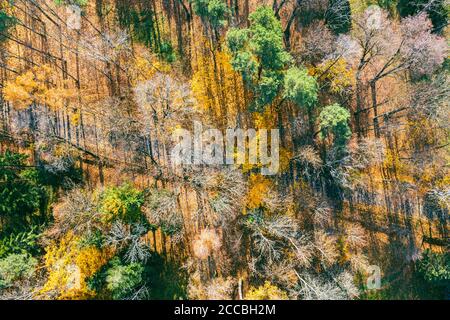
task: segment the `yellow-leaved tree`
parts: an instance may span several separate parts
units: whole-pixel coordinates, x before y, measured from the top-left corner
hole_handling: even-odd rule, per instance
[[[102,250],[90,245],[86,246],[82,245],[79,237],[75,237],[70,233],[61,239],[59,243],[55,242],[50,245],[46,248],[45,261],[45,265],[49,273],[47,281],[38,294],[38,298],[49,299],[70,300],[87,299],[95,297],[95,292],[88,287],[87,280],[91,277],[104,265],[108,262],[112,255],[112,250],[106,249]]]
[[[287,293],[282,290],[268,281],[266,281],[263,285],[256,288],[257,287],[251,287],[245,298],[247,299],[245,300],[287,300],[289,299]]]
[[[4,88],[4,96],[6,100],[12,103],[15,109],[20,110],[26,109],[28,107],[33,103],[45,105],[54,110],[62,109],[67,103],[76,97],[76,90],[68,88],[68,80],[58,81],[54,75],[51,67],[47,65],[36,66],[18,76],[13,80],[8,81]]]
[[[241,76],[233,70],[230,61],[230,56],[227,52],[211,49],[214,51],[200,51],[197,63],[194,67],[195,72],[192,78],[192,90],[200,109],[205,110],[210,112],[217,121],[228,121],[228,123],[224,122],[225,126],[235,119],[237,114],[244,106],[244,94]]]

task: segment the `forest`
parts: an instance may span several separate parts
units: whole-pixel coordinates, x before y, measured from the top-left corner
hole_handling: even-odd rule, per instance
[[[448,0],[0,0],[0,300],[445,300],[450,299],[450,243],[448,229],[450,202],[449,20],[450,4]],[[199,122],[207,132],[224,132],[231,129],[254,130],[242,143],[248,149],[267,143],[264,131],[276,130],[278,141],[272,135],[269,152],[278,159],[276,173],[263,175],[267,163],[240,152],[232,139],[231,158],[244,160],[240,163],[174,162],[171,153],[179,142],[172,136],[181,129],[192,132]],[[220,146],[216,138],[209,145]]]

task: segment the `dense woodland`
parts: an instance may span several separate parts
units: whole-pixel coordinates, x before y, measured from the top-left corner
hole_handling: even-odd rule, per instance
[[[450,298],[450,266],[448,225],[450,204],[450,162],[448,24],[449,2],[442,0],[0,0],[0,299],[446,299]],[[280,172],[271,176],[262,175],[258,163],[233,166],[188,165],[174,168],[169,155],[174,143],[170,134],[177,128],[192,128],[194,119],[207,128],[274,128],[280,130]],[[381,268],[381,287],[367,286],[373,274],[373,265]],[[74,20],[71,4],[81,7],[81,21]]]

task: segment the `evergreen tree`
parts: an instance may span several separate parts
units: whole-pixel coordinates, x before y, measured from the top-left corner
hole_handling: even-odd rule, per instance
[[[284,82],[284,97],[293,101],[299,106],[309,108],[313,107],[317,103],[318,97],[318,85],[316,79],[312,76],[309,75],[307,69],[302,69],[294,67],[288,70],[285,77]]]
[[[352,22],[351,21],[351,11],[350,2],[347,0],[330,0],[325,16],[327,24],[332,31],[337,34],[350,32]]]
[[[2,10],[0,10],[0,42],[4,41],[6,39],[5,35],[7,34],[9,29],[13,26],[16,20],[13,16],[8,15],[7,13]]]
[[[292,59],[289,53],[283,48],[283,35],[280,21],[277,20],[271,8],[264,6],[260,7],[249,16],[250,26],[248,29],[231,29],[227,34],[227,44],[232,54],[232,65],[235,70],[241,73],[246,82],[253,90],[257,97],[254,106],[256,110],[261,111],[264,107],[272,102],[279,92],[283,79],[283,72]]]
[[[213,28],[223,27],[226,23],[227,16],[229,15],[230,11],[225,2],[221,0],[191,0],[194,12],[196,14],[204,20],[209,22]]]
[[[331,136],[333,137],[334,144],[339,147],[343,147],[351,136],[351,130],[349,126],[348,122],[350,118],[350,114],[348,110],[342,107],[338,104],[334,104],[326,107],[322,110],[319,117],[320,121],[321,138],[325,138]]]
[[[1,226],[4,232],[10,227],[14,227],[18,228],[23,227],[33,219],[33,215],[41,206],[41,201],[44,200],[44,192],[42,188],[37,182],[38,174],[36,170],[27,168],[25,161],[28,156],[21,154],[16,154],[8,151],[4,154],[0,155],[0,212]]]

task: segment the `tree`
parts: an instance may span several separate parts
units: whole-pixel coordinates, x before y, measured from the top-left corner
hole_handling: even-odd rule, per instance
[[[144,210],[147,219],[153,229],[161,228],[163,234],[167,234],[175,237],[181,235],[183,227],[183,218],[177,202],[177,197],[174,193],[164,189],[159,189],[161,190],[154,189],[147,195]]]
[[[351,11],[350,2],[347,0],[329,0],[327,10],[325,14],[325,18],[326,22],[329,27],[335,34],[346,33],[350,31],[352,22],[351,21]]]
[[[6,100],[12,103],[16,109],[21,110],[28,108],[32,103],[49,106],[54,111],[64,109],[69,101],[74,102],[76,95],[73,89],[66,88],[67,81],[57,81],[52,72],[52,70],[49,65],[44,65],[40,66],[36,66],[19,75],[12,81],[7,82],[4,89],[4,95]]]
[[[312,76],[310,76],[306,68],[301,69],[296,67],[291,67],[286,73],[284,80],[284,92],[283,97],[291,100],[297,104],[300,107],[308,109],[312,108],[317,103],[318,99],[318,92],[319,88],[316,79]]]
[[[226,4],[226,3],[221,0],[191,0],[194,12],[196,14],[204,20],[208,21],[214,29],[225,26],[227,17],[230,13],[229,9]]]
[[[336,50],[336,37],[329,27],[322,21],[318,21],[311,24],[305,31],[303,35],[299,53],[299,57],[303,63],[307,63],[315,66],[319,63],[326,59],[333,54]]]
[[[442,33],[447,25],[448,16],[449,12],[448,5],[445,0],[399,0],[397,5],[397,9],[401,17],[413,16],[420,13],[426,12],[430,18],[433,24],[433,31],[437,33]]]
[[[450,257],[449,253],[434,253],[429,250],[426,250],[423,255],[422,259],[418,263],[417,265],[419,273],[421,273],[425,280],[432,282],[439,282],[444,283],[450,280]]]
[[[416,261],[415,266],[415,274],[417,283],[414,284],[415,290],[418,290],[417,294],[425,299],[447,299],[450,280],[450,254],[447,252],[439,253],[441,252],[433,252],[429,249],[424,251],[420,260]]]
[[[189,284],[189,299],[208,300],[232,300],[234,287],[234,282],[232,277],[225,278],[219,277],[215,278],[210,281],[206,283],[200,279],[200,275],[198,274],[193,275]]]
[[[0,215],[2,231],[6,232],[10,228],[23,228],[29,223],[34,221],[33,216],[41,207],[42,202],[45,198],[45,194],[42,188],[38,183],[37,171],[28,167],[25,161],[28,157],[23,154],[12,153],[7,150],[4,154],[0,154]]]
[[[338,146],[344,146],[351,136],[351,130],[348,124],[350,118],[350,114],[348,110],[342,107],[338,104],[334,104],[326,107],[322,110],[319,117],[320,125],[320,133],[322,138],[330,137],[328,136],[333,135],[334,144]]]
[[[6,35],[7,35],[10,28],[16,23],[16,19],[8,14],[3,10],[0,10],[0,42],[2,42],[6,40]]]
[[[199,259],[205,260],[212,255],[214,251],[216,251],[220,248],[222,244],[218,234],[214,229],[205,229],[200,232],[198,239],[194,240],[193,245],[194,255]]]
[[[245,298],[248,300],[288,300],[288,296],[286,292],[283,291],[276,286],[267,281],[266,281],[263,286],[260,286],[256,288],[255,287],[251,287]]]
[[[112,225],[106,237],[105,245],[110,246],[116,251],[120,251],[125,261],[132,263],[142,263],[147,261],[151,254],[150,249],[146,242],[145,237],[149,230],[148,225],[144,223],[137,223],[130,225],[125,224],[120,221],[115,221]]]
[[[71,5],[86,6],[88,4],[88,0],[54,0],[54,2],[58,5]]]
[[[37,265],[37,260],[27,254],[12,254],[0,260],[0,290],[8,287],[12,285],[17,280],[30,278],[33,276],[35,269]]]
[[[287,65],[291,62],[291,56],[283,49],[283,36],[281,24],[275,16],[271,8],[263,6],[257,9],[249,16],[250,26],[248,29],[230,29],[227,34],[227,44],[232,56],[231,64],[235,70],[241,73],[246,84],[252,89],[256,96],[254,110],[263,111],[265,106],[271,103],[278,94],[283,80],[283,71]]]
[[[164,37],[161,31],[160,21],[159,21],[155,11],[154,3],[141,0],[131,2],[120,0],[115,0],[115,11],[116,18],[120,27],[127,30],[131,37],[137,42],[142,44],[151,49],[162,59],[170,63],[175,61],[176,57],[172,43]],[[97,14],[100,18],[102,20],[105,8],[103,6],[101,1],[96,1]]]
[[[141,299],[146,297],[137,295],[139,292],[137,287],[142,286],[144,268],[141,264],[137,263],[133,263],[126,265],[122,265],[118,259],[114,259],[110,268],[106,272],[106,287],[111,293],[112,298],[119,300],[129,298],[139,298]],[[145,293],[142,290],[141,293]]]
[[[307,300],[346,300],[354,298],[358,296],[358,290],[353,283],[351,274],[344,272],[336,276],[333,275],[333,280],[329,280],[323,277],[308,274],[302,275],[298,275],[299,280],[299,288],[298,293],[302,299]]]
[[[445,39],[431,33],[431,22],[425,14],[420,14],[416,16],[403,19],[401,26],[403,44],[399,44],[400,62],[397,68],[400,70],[405,67],[409,69],[414,77],[428,76],[432,74],[443,64],[448,52],[448,47]],[[388,65],[383,72],[379,72],[376,77],[377,78],[385,76],[397,71]],[[391,59],[396,59],[394,55]]]
[[[34,226],[29,230],[21,232],[14,232],[0,239],[0,258],[2,258],[12,254],[17,254],[38,255],[40,252],[40,247],[38,242],[41,235],[39,230],[40,229]]]
[[[380,136],[379,120],[380,116],[378,112],[379,102],[377,95],[377,88],[378,82],[386,77],[409,71],[414,80],[424,76],[428,76],[435,72],[444,61],[448,48],[444,39],[431,33],[431,24],[426,15],[421,14],[403,19],[398,27],[388,17],[388,13],[377,6],[371,6],[355,19],[354,35],[359,48],[358,58],[359,62],[356,73],[356,93],[357,109],[355,114],[357,131],[360,135],[361,115],[373,109],[373,123],[376,137]],[[367,87],[370,87],[370,95],[371,107],[364,110],[363,106],[364,96]],[[349,42],[347,47],[351,47]]]
[[[38,296],[42,298],[48,298],[64,300],[71,300],[88,299],[93,297],[97,294],[89,285],[89,279],[95,275],[108,261],[111,257],[112,252],[106,248],[100,249],[94,246],[83,246],[80,237],[75,237],[70,231],[59,241],[53,241],[50,245],[46,247],[45,262],[45,266],[49,273],[46,283],[40,290]]]
[[[398,0],[275,0],[271,2],[236,0],[91,0],[18,1],[2,0],[0,7],[0,207],[0,299],[237,299],[356,299],[367,275],[369,259],[383,260],[384,298],[444,297],[448,259],[441,254],[447,249],[449,200],[449,77],[448,44],[435,28],[430,5],[441,1],[409,1],[422,4],[416,12],[401,17],[396,10]],[[272,177],[257,173],[264,165],[264,153],[255,165],[238,147],[230,153],[241,165],[173,165],[170,154],[177,142],[171,134],[181,129],[200,132],[198,122],[206,129],[279,129],[280,149],[271,138],[269,154],[279,153],[279,170]],[[74,29],[66,23],[64,6],[82,5],[82,28]],[[264,142],[263,132],[250,131],[244,143],[247,150]],[[2,155],[7,150],[33,155],[20,161]],[[420,257],[423,245],[431,248]],[[353,126],[360,136],[352,138]],[[74,169],[81,173],[75,180]]]
[[[141,207],[144,203],[144,194],[138,190],[134,188],[129,184],[125,184],[118,187],[111,187],[105,190],[101,197],[100,211],[103,215],[104,221],[110,222],[116,220],[121,220],[128,223],[137,222],[141,220],[143,216],[142,215]]]
[[[98,192],[92,193],[90,191],[76,188],[67,193],[66,195],[54,209],[53,212],[55,221],[53,226],[52,231],[55,236],[63,236],[69,232],[71,232],[77,236],[82,236],[94,234],[96,230],[100,230],[102,226],[102,215],[98,210],[99,205]]]

